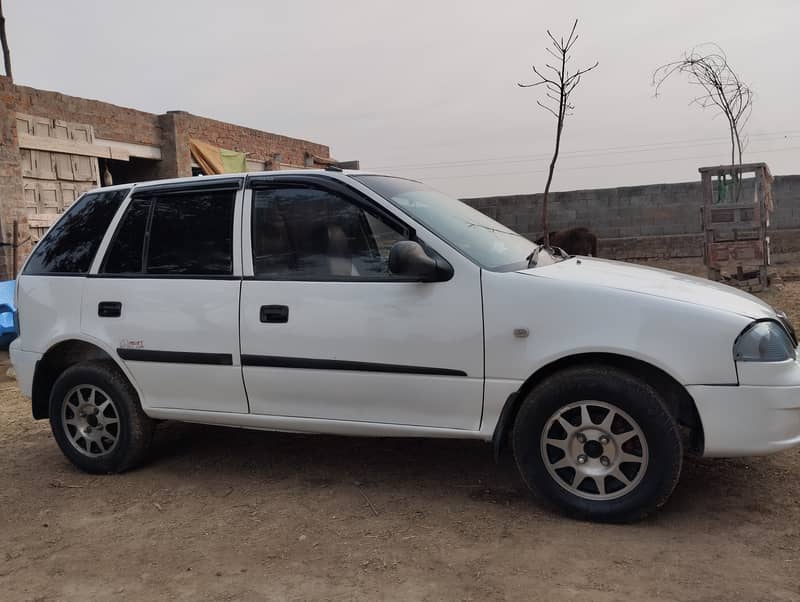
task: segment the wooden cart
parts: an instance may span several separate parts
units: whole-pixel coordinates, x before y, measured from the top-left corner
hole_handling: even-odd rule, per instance
[[[767,288],[769,284],[770,249],[768,232],[770,215],[773,209],[772,176],[766,163],[753,163],[699,168],[703,186],[704,206],[702,211],[705,240],[704,249],[704,262],[708,270],[708,277],[753,292]]]

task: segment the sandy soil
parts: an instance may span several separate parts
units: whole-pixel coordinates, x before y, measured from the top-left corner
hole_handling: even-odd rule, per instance
[[[13,381],[0,382],[0,600],[105,600],[410,599],[773,600],[800,600],[800,449],[761,459],[687,460],[680,484],[668,505],[657,515],[634,526],[602,526],[567,520],[546,510],[525,491],[508,457],[496,466],[488,445],[473,442],[342,438],[265,433],[166,423],[160,425],[150,464],[121,476],[95,477],[78,472],[61,456],[45,422],[34,422]],[[800,282],[787,282],[782,291],[769,292],[770,301],[789,311],[800,325]]]

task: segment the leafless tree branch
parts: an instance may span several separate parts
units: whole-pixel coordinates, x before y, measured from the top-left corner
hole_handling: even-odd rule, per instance
[[[0,0],[0,46],[2,49],[5,73],[13,82],[13,76],[12,72],[10,50],[8,44],[5,26],[5,19],[2,8],[2,0]]]
[[[742,133],[752,113],[753,90],[742,81],[730,65],[724,52],[717,44],[707,43],[695,47],[684,53],[681,59],[662,65],[653,72],[652,85],[655,89],[654,95],[658,96],[664,83],[676,74],[686,75],[690,84],[702,87],[705,93],[694,97],[689,104],[695,104],[702,108],[717,108],[726,119],[730,134],[731,150],[731,164],[735,164],[738,154],[738,164],[742,164],[742,155],[748,138]]]
[[[583,68],[579,68],[571,72],[568,65],[572,57],[569,53],[579,38],[576,32],[578,23],[576,18],[568,36],[557,38],[549,30],[545,31],[551,43],[545,50],[557,60],[555,65],[545,63],[545,67],[555,74],[554,79],[544,76],[536,66],[531,67],[538,79],[530,83],[518,83],[518,86],[525,88],[538,86],[544,84],[546,89],[544,102],[537,100],[537,105],[546,110],[556,118],[556,131],[554,152],[550,163],[542,201],[542,227],[544,231],[544,245],[549,248],[548,201],[549,192],[560,148],[565,118],[573,114],[574,106],[570,100],[571,94],[579,84],[583,75],[595,69],[599,63]]]
[[[548,111],[552,114],[558,119],[559,115],[550,107],[537,100],[537,104],[544,109]]]

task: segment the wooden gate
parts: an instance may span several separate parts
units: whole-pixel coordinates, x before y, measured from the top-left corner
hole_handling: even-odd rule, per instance
[[[26,115],[18,113],[16,117],[22,166],[25,203],[32,242],[36,242],[65,209],[69,207],[82,193],[99,185],[98,157],[67,152],[75,147],[94,145],[94,134],[92,126]]]

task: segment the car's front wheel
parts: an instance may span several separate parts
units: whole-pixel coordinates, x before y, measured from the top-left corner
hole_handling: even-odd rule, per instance
[[[50,402],[50,421],[52,432],[64,455],[79,468],[90,473],[116,473],[125,471],[142,461],[149,446],[153,432],[153,421],[144,414],[135,391],[128,381],[113,364],[102,362],[76,364],[63,372],[57,379],[51,391]]]
[[[521,473],[529,487],[542,495],[546,500],[572,515],[598,521],[625,522],[639,519],[665,502],[676,485],[681,470],[682,450],[680,434],[675,420],[669,412],[657,391],[644,381],[618,369],[602,366],[573,368],[557,373],[535,387],[523,401],[514,423],[513,438],[514,454]]]

